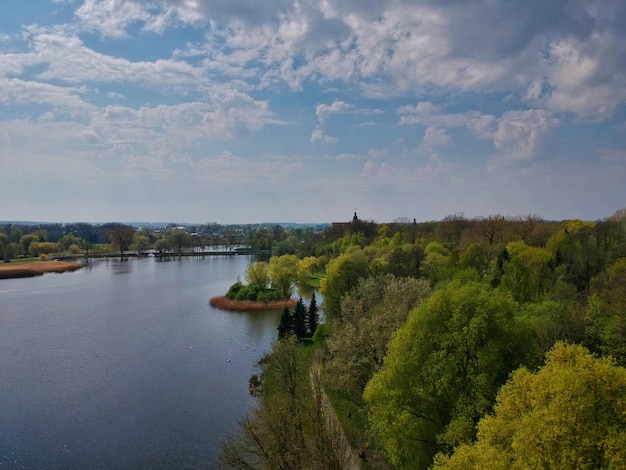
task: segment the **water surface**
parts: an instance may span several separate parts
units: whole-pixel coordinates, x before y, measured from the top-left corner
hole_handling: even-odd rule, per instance
[[[248,256],[189,258],[160,261],[153,258],[97,261],[77,272],[0,281],[0,468],[214,468],[220,442],[235,431],[238,420],[254,402],[248,393],[248,380],[259,358],[268,351],[275,338],[279,313],[232,313],[214,309],[207,303],[210,297],[224,293],[253,260]]]

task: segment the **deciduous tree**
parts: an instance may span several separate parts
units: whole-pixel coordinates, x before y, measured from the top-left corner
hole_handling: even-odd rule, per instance
[[[427,468],[432,462],[433,456],[439,451],[449,452],[457,446],[474,438],[476,421],[490,408],[498,387],[506,381],[508,374],[526,361],[525,341],[526,337],[515,320],[516,304],[508,295],[496,292],[486,285],[473,282],[465,284],[454,282],[435,292],[428,300],[410,314],[408,320],[393,337],[382,369],[372,377],[365,390],[364,396],[370,407],[371,427],[386,450],[393,464],[401,468]]]
[[[110,235],[110,241],[114,248],[118,250],[121,256],[123,256],[124,252],[128,250],[132,241],[133,235],[133,229],[129,226],[120,226],[112,229]]]
[[[352,247],[345,253],[331,260],[326,267],[326,278],[321,281],[321,289],[324,299],[325,314],[330,318],[338,318],[341,314],[340,304],[342,296],[357,285],[359,279],[368,275],[369,265],[368,259],[364,252],[358,247]]]
[[[421,301],[430,295],[431,289],[427,280],[412,278],[399,278],[392,275],[385,275],[361,279],[356,287],[349,291],[342,300],[341,307],[342,316],[334,323],[331,335],[327,340],[330,359],[328,365],[328,370],[336,385],[347,389],[362,392],[372,374],[380,369],[387,351],[387,345],[392,335],[406,320],[410,311],[417,307]]]
[[[294,255],[284,255],[277,257],[272,257],[269,262],[268,269],[272,287],[278,290],[285,299],[289,298],[291,295],[291,287],[297,276],[298,258]]]
[[[477,443],[460,446],[451,457],[438,456],[434,468],[440,470],[494,469],[499,470],[536,468],[541,469],[611,469],[626,468],[626,369],[616,366],[612,359],[597,359],[581,346],[559,343],[547,355],[545,366],[534,374],[525,368],[518,369],[498,393],[494,414],[483,418],[478,425]]]
[[[267,263],[263,261],[259,261],[254,263],[249,266],[246,272],[245,278],[248,283],[252,285],[258,286],[262,291],[266,290],[269,286],[270,280],[268,268]]]

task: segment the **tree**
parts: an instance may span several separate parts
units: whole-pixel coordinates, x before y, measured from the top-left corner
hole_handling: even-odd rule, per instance
[[[272,287],[278,290],[284,299],[288,299],[291,295],[291,287],[297,276],[298,258],[294,255],[284,255],[279,257],[272,257],[269,262],[268,269]]]
[[[191,240],[189,234],[183,229],[173,229],[168,232],[166,236],[171,246],[178,248],[176,253],[181,254],[184,247],[190,246]]]
[[[431,289],[428,281],[422,279],[400,278],[388,274],[380,276],[360,279],[357,286],[351,290],[343,297],[341,305],[342,316],[334,322],[331,334],[327,339],[329,354],[328,370],[337,386],[348,390],[362,392],[373,373],[379,370],[387,353],[387,345],[392,335],[406,320],[410,311],[417,307],[421,301],[430,295]]]
[[[128,250],[133,238],[133,229],[129,226],[119,226],[111,230],[110,237],[110,241],[114,248],[120,251],[119,252],[121,257],[123,256],[124,252]]]
[[[314,270],[318,267],[319,261],[315,256],[309,256],[299,260],[297,269],[298,277],[298,281],[308,283],[313,275]]]
[[[1,231],[0,232],[0,258],[6,260],[10,259],[7,255],[7,248],[9,243],[9,238],[5,232]]]
[[[252,285],[257,286],[261,291],[265,291],[269,286],[270,280],[267,263],[262,261],[260,261],[250,265],[246,272],[245,278],[248,283]]]
[[[581,297],[585,298],[588,293],[591,279],[602,271],[605,262],[600,253],[598,240],[596,238],[596,223],[577,220],[568,220],[561,223],[561,231],[551,237],[548,243],[548,247],[554,253],[557,263],[562,265],[565,280],[575,286]]]
[[[307,376],[306,363],[300,359],[302,353],[295,338],[288,338],[275,342],[271,355],[265,361],[266,367],[263,373],[263,381],[272,383],[272,387],[264,387],[263,398],[252,415],[245,418],[240,422],[239,435],[223,444],[219,458],[221,464],[224,468],[243,469],[278,469],[287,470],[306,467],[311,459],[304,431],[307,415],[305,404],[310,393],[310,383],[302,378]]]
[[[280,318],[280,322],[278,328],[278,338],[283,339],[293,334],[294,332],[294,319],[293,315],[288,307],[285,307],[282,313]]]
[[[149,237],[143,234],[143,233],[139,231],[134,234],[133,239],[133,245],[135,249],[139,255],[143,255],[150,245],[150,241]]]
[[[309,305],[307,318],[308,320],[308,325],[307,325],[309,333],[312,335],[314,334],[317,328],[319,321],[319,316],[315,292],[313,292],[311,298],[310,304]]]
[[[536,374],[525,368],[518,369],[498,393],[494,414],[485,416],[478,424],[478,437],[475,443],[461,446],[449,457],[438,455],[434,468],[439,470],[466,469],[524,469],[528,468],[607,469],[626,468],[626,369],[616,366],[613,360],[608,358],[599,359],[594,357],[582,346],[559,343],[546,355],[546,363]]]
[[[29,248],[31,243],[35,242],[39,242],[39,238],[37,235],[33,234],[28,234],[21,237],[20,242],[21,253],[25,255],[29,254]]]
[[[169,241],[165,238],[161,238],[155,241],[155,248],[158,252],[162,254],[164,252],[169,250],[170,249],[170,245]]]
[[[382,444],[394,465],[404,468],[427,468],[435,454],[441,451],[448,453],[455,447],[474,438],[476,421],[490,408],[498,389],[506,380],[510,372],[535,356],[535,349],[528,351],[528,336],[515,319],[517,305],[508,295],[494,291],[484,284],[452,282],[436,292],[424,303],[409,314],[408,320],[393,336],[382,369],[372,377],[365,390],[364,397],[370,408],[371,428]]]
[[[36,257],[43,253],[44,254],[56,253],[60,252],[60,247],[57,243],[47,242],[32,242],[29,246],[29,255]]]
[[[487,241],[489,246],[493,245],[495,243],[502,241],[502,237],[507,221],[502,215],[492,215],[485,218],[481,218],[477,220],[474,226],[474,230],[478,232]]]
[[[591,288],[592,295],[589,300],[588,306],[586,343],[594,352],[613,356],[621,366],[626,366],[626,258],[620,258],[592,281]]]
[[[300,297],[295,307],[293,317],[294,333],[297,337],[301,338],[307,335],[307,310],[301,297]]]
[[[324,296],[324,301],[325,313],[328,318],[338,318],[341,314],[340,304],[342,296],[357,285],[359,279],[367,276],[369,269],[369,262],[367,257],[363,251],[358,247],[352,247],[343,254],[331,260],[326,267],[326,278],[322,279],[321,284],[321,291]]]
[[[509,261],[504,267],[503,275],[501,279],[501,286],[509,290],[517,301],[523,302],[538,301],[552,287],[553,275],[554,257],[547,249],[535,247],[529,247],[520,241],[507,244],[507,250],[511,257]]]

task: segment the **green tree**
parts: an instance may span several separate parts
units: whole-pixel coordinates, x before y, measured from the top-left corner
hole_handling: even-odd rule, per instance
[[[596,223],[577,220],[568,220],[561,223],[561,231],[551,237],[548,243],[548,248],[554,253],[557,263],[562,266],[564,279],[574,285],[581,297],[585,298],[589,291],[591,279],[602,271],[605,261],[599,248],[600,244],[596,237]]]
[[[286,299],[290,297],[292,293],[291,288],[293,283],[297,277],[298,258],[294,255],[284,255],[282,256],[269,258],[268,270],[272,287],[278,290],[282,296],[282,297]]]
[[[21,253],[25,255],[29,254],[29,248],[31,243],[35,242],[39,242],[39,238],[37,235],[33,234],[29,234],[22,236],[20,240],[20,245]]]
[[[529,351],[525,351],[527,337],[515,320],[516,304],[507,294],[495,292],[485,284],[452,282],[432,295],[426,302],[410,313],[408,321],[397,332],[389,344],[389,352],[380,371],[374,375],[365,390],[364,397],[370,407],[370,426],[387,452],[393,464],[401,468],[427,468],[432,462],[433,457],[438,451],[449,452],[458,445],[474,438],[476,421],[490,408],[498,387],[505,382],[510,372],[526,361]]]
[[[269,273],[267,263],[263,261],[259,261],[250,265],[247,270],[245,276],[246,281],[250,284],[258,287],[261,291],[265,291],[269,287],[270,281]]]
[[[319,357],[311,359],[311,348],[301,348],[295,336],[275,342],[271,354],[262,361],[262,396],[253,412],[240,422],[238,435],[223,444],[219,457],[221,467],[229,469],[280,469],[284,470],[303,469],[338,470],[357,467],[346,443],[340,423],[336,420],[331,419],[330,405],[322,386]],[[255,380],[254,389],[260,388]]]
[[[38,257],[41,253],[46,254],[57,253],[61,251],[60,247],[57,243],[47,242],[32,242],[29,246],[29,253],[31,256]]]
[[[301,297],[300,297],[295,307],[293,317],[294,333],[297,337],[301,338],[307,335],[307,310]]]
[[[352,288],[356,286],[360,278],[368,276],[369,262],[367,257],[363,251],[358,247],[352,247],[345,253],[331,260],[326,267],[326,278],[322,279],[321,284],[321,291],[324,296],[324,308],[327,318],[336,318],[340,317],[341,313],[340,305],[342,296]]]
[[[5,232],[1,231],[0,232],[0,258],[6,260],[10,259],[7,255],[7,249],[9,242],[9,238]]]
[[[170,249],[170,245],[169,241],[165,238],[161,238],[157,240],[156,240],[154,245],[156,250],[160,253],[162,254],[164,252],[169,250]]]
[[[546,248],[529,247],[518,241],[507,244],[507,250],[510,255],[510,260],[504,266],[503,275],[501,279],[501,286],[511,292],[517,301],[522,302],[539,301],[546,292],[553,286],[553,271],[554,257]]]
[[[621,366],[626,366],[626,258],[620,258],[602,273],[592,280],[591,287],[591,295],[588,305],[586,343],[594,352],[613,356]]]
[[[294,319],[293,315],[288,307],[285,307],[281,315],[279,324],[278,329],[278,338],[283,339],[293,334],[294,334]]]
[[[310,393],[310,385],[307,378],[306,362],[302,360],[302,351],[298,346],[296,338],[292,337],[275,342],[271,356],[265,359],[266,368],[263,373],[264,391],[263,398],[255,412],[240,422],[239,435],[223,444],[219,458],[223,468],[244,469],[281,469],[286,470],[305,468],[311,457],[306,445],[305,424],[307,419],[305,404]]]
[[[139,231],[134,234],[133,239],[133,245],[134,249],[139,253],[137,254],[143,255],[148,249],[150,245],[150,238]]]
[[[319,315],[316,297],[315,292],[313,292],[311,298],[310,304],[309,305],[307,318],[308,322],[307,326],[310,334],[313,335],[317,329],[319,321]]]
[[[11,231],[9,237],[11,242],[15,243],[19,245],[19,243],[22,237],[23,233],[21,228],[16,226],[14,226]]]
[[[545,366],[535,373],[525,368],[518,369],[498,393],[494,414],[485,416],[478,424],[478,437],[475,443],[461,446],[449,457],[438,455],[434,468],[439,470],[494,469],[611,469],[626,468],[626,369],[616,366],[613,359],[596,359],[582,346],[559,343],[547,355]]]
[[[183,248],[188,248],[191,244],[191,240],[189,235],[186,230],[182,229],[170,229],[166,235],[171,247],[175,247],[177,249],[177,253],[182,254]]]

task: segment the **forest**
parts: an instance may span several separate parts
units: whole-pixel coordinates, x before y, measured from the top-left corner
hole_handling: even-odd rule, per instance
[[[262,373],[250,379],[251,393],[259,397],[256,408],[241,421],[237,435],[223,445],[219,461],[224,468],[311,469],[374,468],[393,469],[626,468],[626,208],[602,220],[547,221],[536,215],[509,217],[498,215],[469,219],[458,213],[434,222],[397,221],[386,225],[357,219],[337,225],[274,253],[296,255],[307,268],[298,272],[299,283],[307,276],[321,286],[324,320],[297,332],[283,318],[274,348],[259,364]]]

